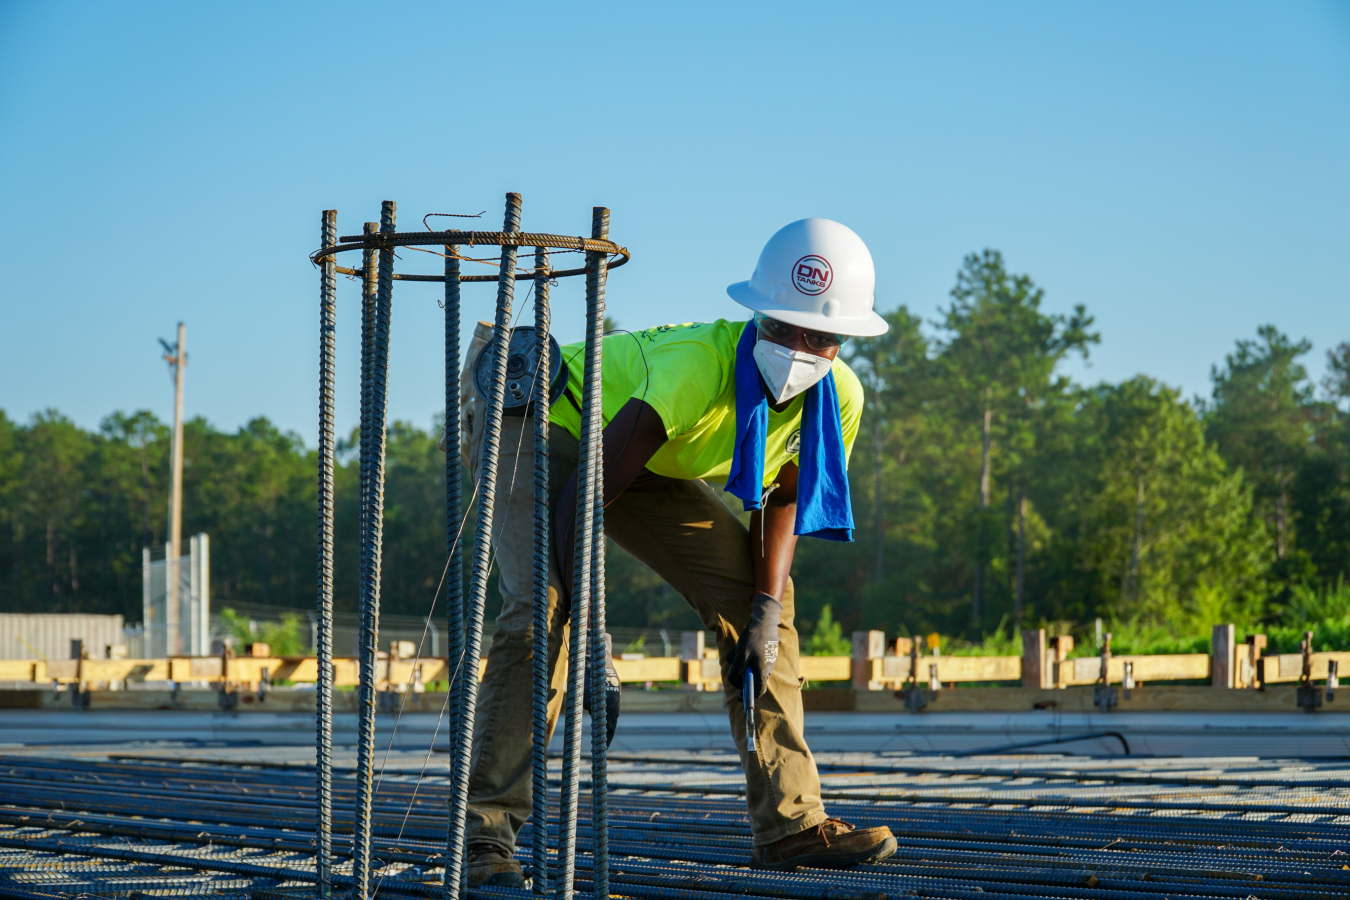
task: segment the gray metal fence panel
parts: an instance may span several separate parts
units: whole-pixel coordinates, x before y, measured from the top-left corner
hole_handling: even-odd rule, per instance
[[[124,621],[122,615],[66,614],[6,614],[0,614],[0,659],[37,660],[63,660],[72,658],[71,647],[74,640],[83,641],[85,648],[93,658],[105,658],[107,645],[124,643]]]

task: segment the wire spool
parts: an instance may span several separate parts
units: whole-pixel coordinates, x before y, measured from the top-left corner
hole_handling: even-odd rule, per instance
[[[516,417],[525,417],[531,414],[531,397],[535,378],[540,369],[537,348],[537,334],[534,326],[519,326],[512,329],[509,340],[503,414]],[[550,333],[548,337],[550,385],[549,390],[550,404],[558,402],[567,386],[568,370],[562,365],[560,344]],[[474,364],[473,381],[478,396],[487,401],[492,379],[491,353],[480,352]]]

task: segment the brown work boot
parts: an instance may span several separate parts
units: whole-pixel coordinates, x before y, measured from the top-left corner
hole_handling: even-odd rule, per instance
[[[470,887],[483,886],[491,886],[525,888],[522,866],[508,853],[495,845],[481,844],[468,846],[467,859],[467,867],[468,883]]]
[[[857,864],[873,862],[889,857],[896,852],[897,842],[887,826],[862,829],[856,829],[849,823],[837,818],[829,818],[815,828],[791,835],[769,845],[754,848],[753,867],[777,870],[790,870],[799,866],[827,868],[846,868]]]

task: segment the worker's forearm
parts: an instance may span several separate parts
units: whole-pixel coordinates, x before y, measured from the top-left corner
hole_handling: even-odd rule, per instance
[[[794,531],[796,512],[796,503],[775,503],[771,500],[765,507],[752,513],[750,528],[752,560],[755,574],[755,589],[782,600],[791,568],[796,542]]]

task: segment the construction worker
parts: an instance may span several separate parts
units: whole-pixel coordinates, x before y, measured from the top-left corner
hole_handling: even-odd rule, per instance
[[[848,337],[884,334],[889,325],[873,310],[874,266],[864,242],[849,228],[826,219],[802,219],[783,228],[767,242],[751,279],[728,287],[731,298],[754,312],[752,320],[664,326],[605,337],[603,352],[603,433],[605,533],[680,592],[716,636],[731,731],[744,767],[756,867],[843,867],[888,857],[897,847],[888,827],[858,829],[825,813],[814,760],[805,740],[791,566],[798,534],[850,541],[853,527],[846,468],[864,404],[861,384],[837,354]],[[524,886],[522,867],[513,858],[517,833],[531,812],[532,527],[532,419],[506,416],[503,427],[494,525],[503,607],[478,696],[469,797],[467,870],[470,885]],[[552,404],[549,420],[550,501],[554,517],[554,561],[549,587],[550,736],[565,695],[583,351],[579,343],[562,349],[570,377],[566,397]],[[477,478],[484,402],[469,388],[462,397],[466,463]],[[746,672],[754,674],[757,753],[747,753],[746,720],[740,692]],[[752,512],[748,530],[717,494],[724,488]],[[471,363],[491,335],[491,324],[480,323],[469,357]]]

